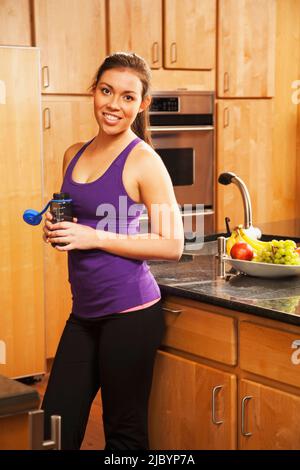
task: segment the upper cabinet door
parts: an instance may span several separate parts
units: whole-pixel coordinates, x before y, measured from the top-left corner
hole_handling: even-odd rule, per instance
[[[219,0],[218,31],[218,97],[274,97],[275,62],[276,0]]]
[[[215,68],[216,26],[216,0],[165,0],[164,23],[164,64],[166,68],[173,69],[189,69],[210,70]]]
[[[217,146],[218,150],[217,167],[217,175],[224,172],[232,172],[238,175],[245,183],[248,188],[251,197],[253,218],[254,225],[264,222],[269,222],[276,219],[280,213],[281,220],[287,220],[287,200],[281,188],[292,185],[293,175],[279,162],[281,171],[279,175],[276,160],[274,165],[272,130],[274,110],[273,105],[274,100],[261,99],[219,100],[217,104]],[[224,220],[227,215],[230,219],[232,228],[244,222],[244,213],[242,199],[236,186],[232,184],[227,186],[217,184],[216,188],[217,202],[217,230],[224,231],[225,225]]]
[[[109,0],[109,53],[120,51],[130,51],[135,52],[143,57],[153,69],[159,69],[162,65],[162,0],[127,0]]]
[[[42,74],[42,92],[50,93],[86,94],[98,67],[104,58],[106,52],[105,35],[105,0],[97,0],[82,1],[74,0],[34,0],[34,10],[36,45],[41,48]]]
[[[31,44],[30,12],[29,0],[0,0],[0,45],[30,46]]]

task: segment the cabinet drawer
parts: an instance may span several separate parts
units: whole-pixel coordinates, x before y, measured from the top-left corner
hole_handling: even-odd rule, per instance
[[[250,322],[241,322],[240,327],[240,365],[242,369],[288,384],[300,387],[300,333],[295,333],[285,332],[275,329],[254,324]]]
[[[167,330],[162,344],[170,347],[231,365],[235,365],[237,357],[237,344],[235,322],[233,318],[213,313],[199,308],[173,303],[168,301],[164,303],[164,308]]]

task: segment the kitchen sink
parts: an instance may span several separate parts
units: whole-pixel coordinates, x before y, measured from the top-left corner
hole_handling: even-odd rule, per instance
[[[213,241],[209,241],[205,242],[199,246],[195,244],[190,244],[185,246],[184,248],[183,255],[192,256],[200,256],[213,255],[217,254],[217,242],[218,241],[214,240]]]

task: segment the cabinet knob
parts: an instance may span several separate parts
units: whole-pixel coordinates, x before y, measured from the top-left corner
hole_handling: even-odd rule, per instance
[[[50,108],[46,107],[43,111],[43,128],[46,130],[51,128],[51,119]]]
[[[171,43],[170,49],[171,63],[173,63],[177,62],[177,46],[176,42],[172,42],[174,43]]]
[[[182,312],[182,310],[171,309],[166,307],[163,307],[163,311],[174,314],[181,314]]]
[[[42,69],[42,82],[43,88],[46,88],[50,86],[50,80],[49,71],[49,67],[47,66],[43,66]]]
[[[159,43],[157,41],[152,44],[152,63],[154,64],[159,62]]]
[[[224,128],[229,127],[230,122],[230,118],[229,109],[228,107],[225,107],[223,111],[223,126]]]
[[[252,433],[248,431],[247,433],[246,429],[245,416],[245,411],[246,403],[254,397],[250,396],[246,396],[242,399],[241,410],[241,434],[244,436],[248,437],[252,435]]]
[[[220,386],[215,386],[212,391],[212,422],[217,425],[221,424],[225,421],[221,420],[218,420],[216,416],[216,398],[217,394],[223,387],[223,385],[218,385]]]
[[[224,74],[224,80],[223,85],[224,93],[229,92],[229,74],[230,73],[226,72]]]

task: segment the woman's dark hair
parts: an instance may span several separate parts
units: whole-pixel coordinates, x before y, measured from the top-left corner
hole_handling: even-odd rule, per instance
[[[106,57],[104,61],[99,68],[90,87],[93,92],[96,88],[100,78],[105,71],[116,68],[125,68],[130,69],[135,72],[140,79],[142,84],[142,100],[148,95],[150,94],[151,71],[148,65],[144,59],[135,53],[118,52]],[[139,137],[152,146],[150,132],[148,131],[149,121],[148,107],[146,110],[137,114],[136,118],[131,127],[133,132]]]

